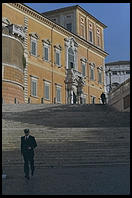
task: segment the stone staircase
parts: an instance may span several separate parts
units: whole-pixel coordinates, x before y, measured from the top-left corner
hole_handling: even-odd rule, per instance
[[[20,151],[20,137],[24,135],[23,128],[30,128],[31,132],[31,135],[35,136],[38,146],[35,150],[35,164],[38,168],[45,167],[53,167],[76,166],[101,165],[126,164],[130,163],[130,112],[119,112],[107,105],[96,104],[92,105],[73,105],[43,104],[16,104],[12,105],[2,105],[2,166],[22,166],[22,159]]]

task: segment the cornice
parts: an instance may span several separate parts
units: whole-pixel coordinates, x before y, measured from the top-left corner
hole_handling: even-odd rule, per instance
[[[88,48],[92,48],[92,49],[97,51],[101,54],[103,54],[103,56],[107,56],[108,54],[108,53],[97,47],[90,43],[84,39],[83,39],[79,36],[71,32],[70,32],[62,26],[57,24],[51,20],[47,18],[38,12],[34,10],[26,5],[22,3],[5,3],[8,4],[16,8],[30,16],[31,16],[52,28],[52,30],[54,29],[59,31],[59,29],[62,33],[66,34],[64,35],[69,37],[73,36],[76,39],[78,40],[84,45]]]
[[[81,7],[78,5],[77,4],[77,8],[88,16],[95,21],[104,28],[107,28],[107,26],[100,21],[89,13]]]

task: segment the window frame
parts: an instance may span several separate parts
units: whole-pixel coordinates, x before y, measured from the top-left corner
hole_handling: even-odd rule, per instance
[[[89,42],[93,43],[93,32],[90,28],[89,32]],[[92,37],[90,37],[90,32],[91,34]],[[91,42],[90,38],[92,38],[92,40]]]
[[[102,71],[100,70],[98,70],[98,83],[101,84],[103,83],[102,79],[103,79]],[[101,78],[101,82],[100,80]]]
[[[72,26],[73,28],[72,22],[67,22],[66,25],[66,29],[70,32],[72,32]],[[68,25],[70,24],[71,25],[70,29],[71,27],[70,31],[67,26]]]
[[[101,47],[100,37],[101,36],[97,34],[97,46],[100,47]]]
[[[82,70],[82,74],[85,78],[86,74],[86,62],[82,61],[81,64]],[[84,67],[84,74],[83,71],[83,65]]]
[[[117,71],[112,71],[112,75],[117,75]]]
[[[48,44],[45,44],[44,42],[43,47],[43,60],[49,62],[49,48]],[[48,53],[48,59],[45,58],[45,49],[47,49]]]
[[[91,65],[90,68],[90,80],[94,81],[95,79],[95,69],[93,65]],[[91,73],[92,75],[92,73],[93,71],[93,79],[92,77]],[[91,72],[91,71],[92,71],[92,72]]]
[[[51,96],[50,91],[51,87],[51,83],[45,80],[44,79],[44,99],[46,100],[50,100]],[[45,87],[48,87],[48,96],[47,98],[46,92],[46,88]]]
[[[85,38],[85,28],[84,24],[81,23],[80,26],[80,36],[83,38]]]
[[[31,96],[34,97],[38,97],[37,94],[37,93],[38,79],[36,77],[32,77],[31,75]],[[34,88],[33,83],[35,83],[35,95],[34,92]]]
[[[60,85],[56,85],[56,103],[61,103],[62,101],[62,87]],[[60,90],[59,100],[58,101],[58,97],[57,90]]]
[[[56,66],[61,67],[61,50],[57,48],[55,48],[55,58],[54,56],[55,60],[55,65],[58,65]],[[57,53],[59,56],[59,65],[57,62]]]
[[[31,44],[30,42],[31,51],[30,51],[32,56],[37,57],[37,39],[33,37],[31,37]],[[34,55],[32,48],[33,50],[32,45],[32,43],[35,43],[36,47],[35,53]]]

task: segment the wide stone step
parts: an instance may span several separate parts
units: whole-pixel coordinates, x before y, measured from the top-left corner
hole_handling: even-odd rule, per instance
[[[115,112],[117,112],[117,110],[112,107],[108,105],[103,105],[97,104],[91,105],[93,104],[87,105],[89,104],[79,105],[69,105],[53,104],[7,104],[3,104],[2,107],[2,112],[20,112],[34,110],[44,110],[46,109],[48,111],[77,111],[75,112],[80,111],[100,111],[104,110],[102,111],[109,110],[109,111],[111,110]]]
[[[118,112],[114,109],[106,105],[49,105],[43,104],[39,105],[31,104],[23,105],[3,105],[2,108],[3,113],[2,114],[2,166],[22,166],[23,160],[20,149],[21,138],[24,134],[24,128],[30,128],[31,132],[31,135],[35,136],[38,146],[35,150],[35,163],[37,168],[44,167],[69,166],[77,166],[98,165],[102,164],[106,165],[111,164],[130,164],[130,128],[129,124],[130,122],[129,113]]]
[[[41,105],[26,104],[24,105],[14,105],[7,107],[3,105],[2,107],[3,127],[19,127],[19,125],[25,127],[29,125],[33,127],[36,125],[43,127],[45,126],[50,127],[67,127],[65,126],[74,127],[96,127],[94,126],[101,127],[103,124],[104,128],[106,126],[112,127],[110,126],[129,126],[130,122],[130,113],[126,112],[120,112],[116,111],[112,108],[107,105],[45,105],[47,104]],[[26,111],[23,110],[26,109]]]
[[[93,164],[97,165],[101,163],[102,164],[112,164],[112,163],[116,164],[123,163],[130,164],[130,160],[129,158],[124,156],[119,156],[121,157],[114,155],[116,156],[108,157],[110,156],[106,157],[89,157],[88,159],[78,158],[51,158],[39,161],[40,160],[35,160],[35,167],[41,168],[39,167],[56,166],[72,166],[72,165],[76,166],[80,165],[80,166],[84,164],[86,165]],[[8,166],[23,166],[23,160],[17,161],[14,158],[14,161],[5,161],[2,163],[3,167]]]
[[[130,130],[127,126],[123,128],[73,128],[63,128],[63,130],[60,128],[54,129],[56,128],[47,129],[49,128],[42,128],[44,129],[38,128],[31,128],[31,134],[35,136],[37,142],[42,146],[48,143],[51,144],[63,144],[63,146],[65,146],[64,144],[79,146],[79,144],[82,144],[88,146],[88,144],[92,143],[96,145],[96,146],[99,144],[105,146],[105,144],[109,145],[110,144],[113,146],[119,144],[124,144],[124,143],[129,145],[130,137]],[[22,137],[23,135],[23,128],[17,129],[19,128],[12,128],[8,129],[3,127],[2,132],[2,145],[3,149],[8,147],[8,145],[11,149],[11,147],[16,148],[20,146],[21,135]]]
[[[106,136],[108,135],[112,136],[111,135],[123,134],[123,133],[127,135],[130,131],[130,127],[102,127],[86,127],[79,128],[81,127],[75,128],[76,127],[71,128],[67,127],[65,128],[61,128],[45,127],[41,128],[36,126],[35,128],[33,127],[30,128],[32,134],[37,135],[41,134],[39,135],[49,136],[47,137],[57,135],[61,137],[62,136],[70,135],[75,137],[79,135],[79,136],[86,135],[93,135],[98,136],[107,134],[106,135]],[[19,134],[23,135],[25,127],[24,127],[20,125],[18,126],[20,127],[16,127],[8,128],[2,126],[2,130],[3,136],[5,133],[12,134]]]

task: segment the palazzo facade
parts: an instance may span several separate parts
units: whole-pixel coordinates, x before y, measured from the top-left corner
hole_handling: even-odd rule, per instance
[[[4,104],[23,103],[34,103],[38,104],[42,103],[79,104],[83,104],[100,103],[100,96],[102,92],[105,92],[105,58],[108,54],[104,50],[104,29],[106,26],[79,6],[73,6],[52,11],[43,13],[39,13],[25,5],[21,3],[3,3],[2,6],[2,100]],[[41,6],[45,6],[43,2]]]

